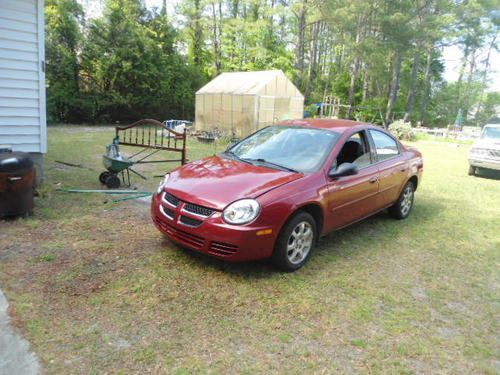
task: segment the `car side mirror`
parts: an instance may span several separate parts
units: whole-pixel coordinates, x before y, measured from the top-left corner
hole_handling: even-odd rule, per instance
[[[348,162],[340,164],[336,169],[332,168],[328,174],[329,178],[337,178],[341,177],[354,175],[358,173],[358,169],[356,165]]]

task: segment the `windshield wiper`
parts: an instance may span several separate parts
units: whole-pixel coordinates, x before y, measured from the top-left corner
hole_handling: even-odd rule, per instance
[[[241,158],[232,151],[225,151],[221,154],[233,159],[234,160],[241,161],[248,164],[252,164],[251,162],[246,159]]]
[[[257,159],[249,158],[241,158],[241,160],[246,161],[253,162],[258,162],[264,164],[265,164],[276,167],[276,168],[284,170],[295,173],[299,173],[298,171],[288,167],[269,161],[266,160],[262,158],[255,158]]]

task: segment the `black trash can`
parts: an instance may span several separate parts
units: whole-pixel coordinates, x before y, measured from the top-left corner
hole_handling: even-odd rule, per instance
[[[0,218],[8,216],[15,216],[19,215],[26,216],[30,215],[33,211],[34,205],[34,198],[36,179],[36,171],[33,162],[27,153],[21,152],[0,152]]]

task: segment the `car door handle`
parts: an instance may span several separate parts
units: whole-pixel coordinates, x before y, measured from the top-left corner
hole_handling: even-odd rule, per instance
[[[374,183],[378,181],[378,177],[371,177],[369,180],[370,183]]]

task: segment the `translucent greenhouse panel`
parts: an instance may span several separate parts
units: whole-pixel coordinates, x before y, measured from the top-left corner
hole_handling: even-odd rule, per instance
[[[277,97],[283,97],[288,96],[287,91],[288,84],[289,80],[287,79],[285,75],[279,75],[276,80],[275,91],[274,95]]]
[[[294,97],[290,98],[290,119],[301,119],[303,118],[304,106],[304,98],[302,97]]]
[[[202,116],[203,122],[203,126],[202,130],[207,130],[209,126],[211,120],[212,102],[212,96],[210,95],[203,95],[203,112]]]
[[[222,94],[221,97],[219,113],[219,121],[217,124],[217,129],[225,135],[227,134],[231,134],[233,126],[232,118],[231,113],[233,101],[232,100],[232,95],[228,94]]]
[[[206,95],[196,95],[195,110],[195,126],[196,130],[201,131],[205,130],[206,126],[207,118],[207,114],[205,106],[205,99]]]
[[[202,95],[197,94],[195,97],[195,129],[197,129],[197,130],[202,128],[202,117],[203,111],[202,107],[203,103],[203,99]]]
[[[262,72],[239,72],[223,73],[199,90],[196,97],[196,130],[206,130],[217,128],[228,135],[234,135],[240,137],[248,135],[260,128],[288,118],[302,118],[303,98],[298,90],[282,71],[264,71]],[[298,97],[292,101],[288,98]],[[280,98],[276,102],[275,98]]]
[[[265,89],[263,93],[261,94],[264,96],[274,96],[278,95],[279,91],[277,85],[278,85],[279,77],[278,75],[277,77],[270,81],[265,87]]]
[[[226,112],[226,111],[229,112],[232,110],[232,99],[233,95],[229,94],[222,94],[221,97],[221,104],[222,110]]]
[[[233,112],[241,113],[243,109],[243,97],[245,96],[239,95],[235,95],[233,96],[232,97],[232,108]]]
[[[220,95],[215,95],[205,94],[204,97],[204,102],[203,125],[203,130],[208,131],[215,128],[218,121],[217,112],[218,112],[217,107],[220,100]]]
[[[259,115],[258,120],[258,129],[262,128],[266,126],[274,124],[275,106],[275,98],[270,96],[261,96],[259,100],[258,115]]]
[[[242,101],[242,112],[241,127],[237,128],[236,131],[238,137],[242,137],[252,134],[256,129],[256,104],[257,97],[252,95],[241,95]]]
[[[233,112],[233,122],[232,133],[228,135],[230,135],[236,137],[240,137],[242,132],[241,130],[244,125],[245,121],[244,113],[240,112]]]
[[[275,118],[276,122],[277,122],[290,119],[290,98],[286,97],[275,98]]]

